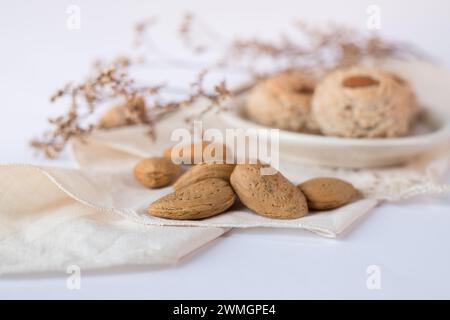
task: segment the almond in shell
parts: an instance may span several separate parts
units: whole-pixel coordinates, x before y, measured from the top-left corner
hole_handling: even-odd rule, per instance
[[[175,191],[157,200],[150,205],[148,209],[149,214],[157,217],[180,220],[193,220],[211,217],[219,214],[225,211],[232,206],[236,199],[236,196],[228,182],[221,179],[213,178],[203,180]]]
[[[173,188],[176,190],[203,180],[211,178],[218,178],[223,180],[229,182],[230,176],[235,166],[234,164],[211,164],[205,163],[196,165],[191,168],[186,172],[174,183]]]
[[[306,196],[309,208],[313,210],[327,210],[336,208],[342,206],[351,202],[359,193],[352,184],[337,178],[320,177],[318,178],[311,179],[304,182],[298,186],[299,188]]]
[[[294,185],[279,172],[271,175],[261,175],[262,164],[238,164],[235,168],[230,177],[230,182],[234,190],[243,204],[258,214],[271,218],[284,219],[292,219],[304,217],[308,212],[307,202],[301,190]]]
[[[181,172],[181,167],[175,164],[169,159],[162,157],[153,157],[144,159],[138,162],[134,169],[134,175],[137,180],[143,185],[150,188],[158,188],[167,186],[173,182],[177,178]]]

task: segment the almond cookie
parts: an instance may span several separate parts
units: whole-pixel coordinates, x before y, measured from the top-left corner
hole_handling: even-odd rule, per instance
[[[311,116],[311,101],[315,86],[315,82],[301,71],[295,70],[283,72],[267,79],[255,86],[249,94],[246,107],[247,115],[254,121],[267,126],[293,131],[317,131],[318,126]]]
[[[162,218],[182,220],[193,220],[211,217],[219,214],[225,211],[233,205],[236,199],[236,196],[228,182],[221,179],[211,178],[213,179],[206,179],[177,190],[172,193],[167,195],[152,203],[148,209],[148,214]]]
[[[243,204],[258,214],[271,218],[282,219],[292,219],[304,217],[308,212],[307,202],[301,190],[294,185],[279,172],[272,175],[261,175],[261,168],[264,166],[260,164],[238,164],[235,168],[230,177],[230,182],[234,190]]]
[[[418,109],[415,95],[407,82],[394,74],[378,69],[366,67],[354,67],[335,71],[329,74],[316,88],[312,103],[313,115],[324,135],[354,138],[384,138],[404,136],[410,132]]]

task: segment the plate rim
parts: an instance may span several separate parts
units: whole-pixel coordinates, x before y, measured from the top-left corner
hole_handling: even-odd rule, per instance
[[[290,141],[299,142],[300,138],[303,142],[314,143],[326,143],[350,146],[370,146],[405,145],[416,144],[420,141],[424,141],[424,144],[428,144],[432,141],[439,139],[445,140],[446,138],[450,139],[450,122],[446,121],[440,128],[432,132],[414,136],[391,138],[382,138],[366,139],[348,138],[325,136],[316,135],[304,133],[292,132],[281,129],[269,127],[244,119],[235,115],[221,113],[221,117],[227,120],[227,124],[235,123],[234,127],[236,127],[236,121],[244,123],[246,128],[251,126],[257,129],[278,129],[280,133],[280,138],[285,138]]]

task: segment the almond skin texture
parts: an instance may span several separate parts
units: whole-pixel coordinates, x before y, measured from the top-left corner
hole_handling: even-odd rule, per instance
[[[171,160],[163,157],[154,157],[150,158],[144,159],[138,162],[134,169],[134,175],[137,180],[143,185],[150,188],[158,188],[167,186],[173,182],[177,178],[181,172],[181,168],[179,165],[175,165]]]
[[[168,219],[185,220],[196,220],[211,217],[219,214],[225,211],[233,205],[237,198],[228,182],[220,179],[213,178],[200,181],[175,191],[157,200],[150,205],[148,209],[148,213],[154,216]]]
[[[279,172],[273,175],[261,175],[260,170],[263,166],[260,164],[238,164],[232,173],[230,178],[230,182],[234,190],[243,204],[258,214],[266,217],[280,219],[294,219],[304,217],[308,212],[307,203],[305,197],[299,188],[298,188],[288,180]]]
[[[313,210],[330,210],[342,206],[351,202],[359,193],[353,186],[352,184],[342,180],[334,178],[321,177],[308,180],[299,185],[299,189],[303,192],[307,199],[309,208]]]
[[[186,172],[174,183],[173,187],[176,191],[181,188],[209,178],[218,178],[223,180],[229,182],[230,176],[235,166],[234,164],[205,164],[207,163],[195,165]]]

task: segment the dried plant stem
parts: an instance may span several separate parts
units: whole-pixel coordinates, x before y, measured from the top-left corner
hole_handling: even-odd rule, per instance
[[[219,58],[211,63],[207,70],[241,72],[249,76],[254,81],[233,91],[228,89],[224,81],[216,84],[210,93],[205,88],[204,81],[206,70],[200,71],[196,81],[192,84],[190,93],[185,93],[179,88],[172,88],[162,85],[138,85],[130,73],[130,67],[155,68],[154,61],[149,60],[147,56],[135,60],[122,56],[108,63],[97,61],[94,65],[91,76],[85,81],[78,84],[68,83],[51,96],[51,102],[57,102],[65,98],[68,103],[67,111],[60,116],[49,119],[50,129],[39,138],[31,141],[31,146],[42,152],[49,158],[55,158],[62,152],[71,138],[85,139],[93,130],[121,125],[146,124],[149,129],[150,136],[155,137],[154,125],[161,118],[177,109],[190,106],[201,100],[208,102],[196,117],[200,117],[212,110],[224,110],[222,103],[225,98],[248,90],[254,83],[267,76],[267,71],[259,68],[260,63],[270,61],[269,65],[274,67],[271,72],[300,68],[320,75],[333,69],[357,64],[366,59],[381,59],[390,57],[421,56],[417,51],[404,44],[386,42],[374,33],[365,35],[345,27],[334,25],[323,28],[314,28],[301,22],[294,23],[294,30],[298,31],[295,37],[281,35],[277,41],[270,41],[257,38],[229,40],[189,13],[182,20],[179,29],[180,39],[187,49],[197,54],[203,54],[219,43],[222,53]],[[156,18],[149,18],[137,24],[135,28],[134,46],[141,48],[151,48],[151,57],[158,53],[157,63],[175,67],[197,70],[203,69],[203,64],[176,57],[159,49],[150,36],[150,31],[156,23]],[[102,106],[118,100],[122,103],[115,110],[111,110],[111,117],[114,121],[108,123],[96,122],[95,117]],[[160,95],[163,91],[175,93],[180,98],[167,102],[161,102]],[[212,40],[212,45],[196,41],[198,29],[206,34],[206,38]],[[117,115],[113,113],[117,111],[122,118],[117,121]]]

